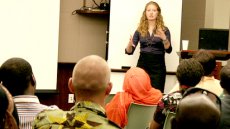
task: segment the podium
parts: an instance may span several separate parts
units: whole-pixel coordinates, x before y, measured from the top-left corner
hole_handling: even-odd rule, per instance
[[[216,61],[216,66],[213,72],[213,74],[216,79],[220,79],[219,74],[220,71],[222,67],[222,62],[219,61],[225,61],[229,59],[230,57],[230,52],[228,51],[211,50],[206,50],[208,51],[214,55],[216,60],[220,60],[218,61]],[[182,50],[179,52],[177,52],[178,56],[182,59],[192,58],[191,57],[199,50]]]

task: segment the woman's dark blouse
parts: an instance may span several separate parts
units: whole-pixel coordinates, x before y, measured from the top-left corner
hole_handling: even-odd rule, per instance
[[[135,46],[134,45],[131,53],[127,53],[126,51],[126,54],[131,55],[133,54],[139,41],[140,41],[140,52],[143,53],[160,54],[171,53],[172,49],[172,47],[170,43],[170,47],[167,49],[164,48],[163,42],[161,38],[159,37],[157,37],[153,35],[150,36],[149,32],[148,35],[146,37],[142,37],[140,33],[136,30],[133,36],[133,43]],[[171,43],[171,39],[170,32],[168,28],[166,28],[165,34],[169,42]]]

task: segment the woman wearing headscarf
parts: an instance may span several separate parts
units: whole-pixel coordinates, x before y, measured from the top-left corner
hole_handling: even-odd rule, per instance
[[[133,67],[126,72],[123,84],[123,92],[117,92],[117,93],[110,102],[106,105],[106,109],[107,117],[112,121],[119,125],[120,127],[124,128],[127,124],[128,123],[127,114],[129,107],[132,102],[141,104],[152,105],[157,105],[161,98],[162,98],[162,94],[161,91],[152,87],[149,75],[142,69],[137,67]]]

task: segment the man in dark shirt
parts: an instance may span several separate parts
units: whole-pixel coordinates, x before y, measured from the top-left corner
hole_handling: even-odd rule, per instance
[[[180,90],[174,92],[169,94],[166,94],[158,104],[157,107],[156,111],[155,111],[153,119],[150,126],[150,129],[163,129],[164,122],[168,112],[175,112],[177,106],[179,102],[182,97],[182,95],[187,88],[193,87],[198,83],[199,83],[201,79],[204,74],[204,71],[202,65],[197,61],[191,58],[192,59],[185,59],[181,61],[178,67],[176,72],[176,76],[180,84]]]

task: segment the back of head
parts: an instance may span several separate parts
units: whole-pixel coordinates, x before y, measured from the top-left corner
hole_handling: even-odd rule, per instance
[[[230,65],[227,65],[223,67],[220,72],[220,84],[223,89],[225,89],[230,95]]]
[[[75,91],[76,93],[77,91],[77,95],[81,95],[96,96],[96,95],[101,93],[104,92],[107,86],[110,82],[110,69],[106,61],[102,58],[98,56],[94,55],[90,55],[90,56],[85,57],[78,61],[74,68],[72,77],[72,81]]]
[[[193,94],[188,96],[187,96],[181,100],[177,108],[176,115],[174,119],[172,121],[172,125],[173,129],[217,129],[218,125],[219,125],[220,115],[220,111],[217,106],[213,103],[213,101],[205,95],[203,94]]]
[[[125,74],[124,82],[123,85],[123,89],[125,93],[125,94],[130,94],[132,98],[132,99],[129,100],[136,101],[137,101],[144,104],[157,104],[162,97],[162,94],[160,90],[156,89],[151,86],[151,81],[149,76],[142,68],[136,67],[131,67]],[[127,100],[122,100],[128,102],[128,100],[129,99],[125,98]],[[125,96],[124,93],[123,95]],[[128,96],[130,95],[126,95]]]
[[[24,94],[24,92],[28,87],[30,82],[33,84],[31,85],[35,85],[34,79],[33,78],[33,74],[31,65],[25,60],[21,58],[10,58],[3,63],[0,68],[0,80],[3,84],[10,92],[13,96],[20,95]]]
[[[195,59],[202,64],[204,70],[204,74],[205,76],[210,75],[215,68],[216,67],[216,63],[215,56],[213,54],[206,50],[200,50],[195,54],[193,56],[194,60]]]
[[[176,75],[177,78],[181,86],[182,85],[188,86],[192,87],[199,83],[201,79],[204,74],[204,71],[202,65],[197,61],[191,58],[189,59],[185,59],[181,61],[180,62],[180,63],[177,68]]]
[[[125,74],[124,82],[123,86],[123,90],[127,92],[133,92],[131,93],[135,94],[135,92],[142,93],[146,90],[150,90],[152,88],[150,78],[148,74],[141,68],[135,67],[133,67],[129,69]]]

